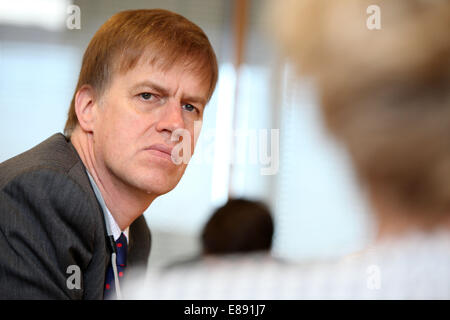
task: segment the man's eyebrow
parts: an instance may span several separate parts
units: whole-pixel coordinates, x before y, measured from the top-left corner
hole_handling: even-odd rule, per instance
[[[201,97],[193,96],[186,96],[182,99],[185,101],[191,102],[195,104],[201,104],[203,106],[207,105],[206,104],[206,99]]]
[[[151,89],[156,91],[161,94],[167,96],[170,94],[170,91],[162,86],[154,82],[147,80],[140,82],[133,86],[133,90],[136,90],[142,88],[151,88]],[[200,104],[204,106],[206,105],[207,101],[205,98],[198,96],[183,96],[181,101],[185,101],[190,102],[196,104]]]
[[[151,81],[146,80],[138,83],[135,85],[133,87],[134,90],[141,88],[148,87],[156,91],[158,91],[158,93],[165,95],[169,95],[169,90],[165,88],[158,84]]]

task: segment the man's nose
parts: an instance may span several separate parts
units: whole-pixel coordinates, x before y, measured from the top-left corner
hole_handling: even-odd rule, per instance
[[[163,108],[161,116],[157,124],[156,128],[158,132],[166,132],[172,134],[176,130],[185,127],[182,111],[183,111],[181,105],[176,101],[171,101],[166,103],[166,104]]]

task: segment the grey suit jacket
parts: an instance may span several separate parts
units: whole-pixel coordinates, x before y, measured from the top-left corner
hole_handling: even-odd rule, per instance
[[[61,134],[56,134],[37,146],[0,164],[0,299],[103,299],[105,275],[110,259],[110,251],[107,245],[104,217],[82,162],[72,144]],[[129,251],[127,269],[139,266],[145,268],[149,256],[151,236],[145,220],[141,215],[130,227]],[[80,288],[75,288],[77,270],[81,271]]]

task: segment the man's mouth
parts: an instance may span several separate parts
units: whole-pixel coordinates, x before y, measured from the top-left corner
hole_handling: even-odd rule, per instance
[[[166,159],[172,162],[172,155],[171,157],[173,147],[170,147],[166,145],[162,144],[155,144],[151,146],[145,149],[148,150],[154,155]]]

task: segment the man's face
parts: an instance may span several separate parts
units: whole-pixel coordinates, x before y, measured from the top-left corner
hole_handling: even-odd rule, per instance
[[[133,188],[153,194],[160,195],[172,190],[180,180],[188,164],[183,163],[176,165],[171,158],[171,149],[181,141],[171,141],[172,133],[179,128],[190,134],[191,150],[194,151],[194,122],[202,120],[210,83],[201,80],[197,73],[187,70],[180,66],[175,65],[165,72],[147,63],[139,63],[136,67],[124,74],[118,74],[114,75],[109,87],[104,93],[97,107],[96,121],[94,127],[94,151],[97,163],[101,165],[116,183],[123,183]]]

